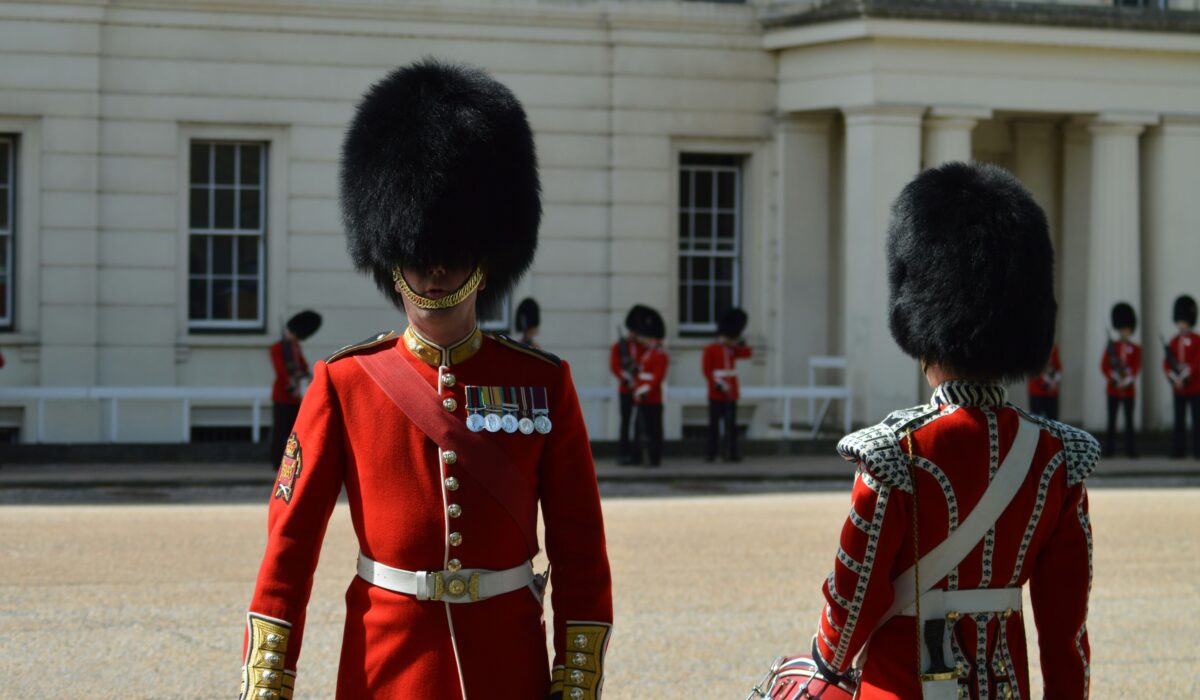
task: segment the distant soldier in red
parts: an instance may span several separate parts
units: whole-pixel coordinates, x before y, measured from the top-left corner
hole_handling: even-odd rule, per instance
[[[718,324],[718,340],[705,347],[702,357],[702,371],[707,381],[709,417],[706,460],[713,463],[719,451],[721,429],[723,424],[725,439],[725,457],[731,462],[739,462],[741,457],[738,442],[737,415],[737,402],[740,397],[736,361],[752,356],[752,350],[741,337],[748,320],[746,312],[738,308],[733,308],[724,313]]]
[[[1133,306],[1121,301],[1112,307],[1111,322],[1119,337],[1115,340],[1109,339],[1101,360],[1101,370],[1106,379],[1107,407],[1107,429],[1104,456],[1113,456],[1116,451],[1116,426],[1118,408],[1124,412],[1126,454],[1130,457],[1136,457],[1134,422],[1134,403],[1136,396],[1136,381],[1142,367],[1142,348],[1132,340],[1132,334],[1136,330],[1137,318]]]
[[[637,430],[634,419],[634,408],[633,391],[636,381],[639,363],[645,348],[638,339],[636,332],[640,317],[648,308],[641,305],[634,305],[626,315],[625,324],[625,335],[611,346],[609,369],[619,382],[619,414],[618,463],[622,465],[640,464],[640,456],[635,458],[633,451],[633,433]]]
[[[275,377],[272,388],[273,418],[269,457],[272,468],[277,468],[282,458],[288,436],[299,412],[304,389],[312,374],[301,348],[301,341],[308,339],[319,329],[323,318],[317,313],[308,309],[295,315],[286,324],[282,339],[270,346],[270,355]]]
[[[536,342],[536,338],[540,331],[540,305],[532,298],[525,298],[518,306],[514,318],[514,330],[518,335],[518,341],[525,345],[535,348],[540,348],[540,345]]]
[[[341,159],[341,202],[351,258],[408,317],[405,333],[382,332],[317,364],[314,377],[287,445],[270,503],[267,546],[247,616],[242,698],[292,698],[313,574],[328,519],[344,487],[359,548],[357,574],[347,569],[346,617],[337,682],[337,698],[374,700],[518,698],[599,699],[612,620],[611,582],[597,485],[586,430],[567,363],[505,337],[482,335],[476,318],[501,301],[532,262],[541,212],[534,142],[522,106],[509,90],[481,71],[427,59],[389,74],[365,95],[346,134]],[[542,603],[547,579],[530,562],[539,549],[538,509],[543,515],[553,620],[553,657],[548,655]],[[347,551],[334,564],[349,562]]]
[[[951,163],[918,174],[895,202],[887,240],[890,328],[899,348],[919,361],[934,394],[928,404],[891,413],[882,423],[844,437],[837,450],[859,467],[832,572],[822,586],[826,601],[813,642],[813,654],[826,677],[857,676],[857,699],[1030,698],[1021,587],[1029,583],[1046,698],[1087,698],[1089,685],[1090,651],[1086,624],[1091,576],[1091,536],[1085,480],[1098,461],[1098,444],[1087,432],[1026,413],[1007,401],[1004,384],[1042,372],[1051,353],[1057,307],[1053,294],[1053,255],[1045,217],[1028,192],[1007,172],[990,165]]]
[[[645,347],[639,360],[632,396],[637,407],[638,429],[634,456],[635,462],[640,462],[644,451],[648,466],[655,467],[661,464],[663,437],[663,390],[670,359],[662,346],[665,335],[665,323],[662,317],[656,310],[646,307],[637,320],[638,324],[637,332],[639,342]]]
[[[1041,372],[1029,378],[1027,385],[1031,414],[1054,420],[1058,419],[1060,384],[1062,376],[1062,366],[1057,345],[1053,345],[1050,356]]]
[[[1200,337],[1193,331],[1197,318],[1197,303],[1191,296],[1182,295],[1174,301],[1173,317],[1178,333],[1165,345],[1163,369],[1172,387],[1174,402],[1174,425],[1171,456],[1178,458],[1184,457],[1186,453],[1186,434],[1187,410],[1191,410],[1193,455],[1200,460]]]

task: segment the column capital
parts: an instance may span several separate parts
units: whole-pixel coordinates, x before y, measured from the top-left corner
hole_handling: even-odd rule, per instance
[[[843,106],[841,110],[848,125],[861,124],[890,124],[904,126],[919,125],[926,110],[925,106],[919,105],[897,104],[870,104],[862,105]]]
[[[1200,130],[1200,114],[1176,114],[1163,114],[1161,124],[1163,131],[1170,132],[1180,132],[1191,133]]]
[[[1123,135],[1136,136],[1142,133],[1147,126],[1155,125],[1160,121],[1157,114],[1118,112],[1104,112],[1097,115],[1087,122],[1087,130],[1094,135]]]
[[[927,110],[926,121],[940,123],[949,126],[968,125],[972,127],[979,121],[992,118],[993,111],[989,108],[970,105],[934,105]]]
[[[1014,133],[1019,139],[1034,140],[1047,140],[1053,137],[1059,125],[1058,121],[1046,119],[1019,119],[1012,122]]]
[[[829,111],[821,112],[783,113],[777,114],[775,127],[778,131],[794,133],[801,132],[807,132],[826,133],[831,127],[836,113]]]

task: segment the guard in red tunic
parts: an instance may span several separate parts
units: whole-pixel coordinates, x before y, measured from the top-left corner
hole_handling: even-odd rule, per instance
[[[609,369],[619,382],[619,412],[618,465],[635,465],[641,462],[640,456],[636,458],[633,453],[633,435],[635,431],[633,390],[636,383],[638,367],[644,348],[637,336],[636,331],[641,315],[648,309],[643,305],[634,305],[627,314],[625,320],[625,335],[611,347]]]
[[[1101,370],[1106,379],[1107,407],[1107,429],[1104,456],[1114,456],[1116,449],[1116,428],[1118,407],[1124,412],[1126,454],[1130,457],[1136,457],[1134,422],[1134,401],[1136,397],[1136,380],[1142,368],[1142,354],[1140,346],[1131,339],[1137,324],[1136,312],[1130,304],[1121,301],[1112,307],[1111,322],[1118,336],[1117,340],[1108,339],[1101,361]]]
[[[286,449],[270,503],[267,547],[248,612],[242,698],[291,698],[303,640],[305,612],[326,524],[344,488],[359,547],[357,573],[347,570],[346,615],[336,695],[345,699],[408,700],[415,698],[600,698],[612,618],[611,583],[598,490],[586,431],[567,363],[502,336],[481,335],[476,313],[501,301],[532,261],[541,211],[533,140],[523,109],[511,92],[481,71],[427,60],[395,71],[369,90],[348,130],[342,152],[341,201],[352,259],[408,317],[404,334],[381,333],[318,364]],[[539,506],[543,516],[549,576],[533,571]],[[548,655],[542,603],[547,584],[553,613],[553,657]],[[354,558],[346,551],[334,564]]]
[[[1029,378],[1027,385],[1031,414],[1054,420],[1058,420],[1058,415],[1060,384],[1062,376],[1062,366],[1057,346],[1054,345],[1047,363],[1040,373]]]
[[[891,333],[902,350],[920,361],[934,394],[929,404],[894,412],[881,423],[843,438],[838,453],[858,465],[849,515],[843,527],[834,567],[822,588],[826,601],[813,642],[813,654],[828,676],[858,674],[857,699],[1029,698],[1030,691],[1023,617],[1031,611],[1036,622],[1046,698],[1086,698],[1088,693],[1090,653],[1086,623],[1091,575],[1091,535],[1085,481],[1100,456],[1096,441],[1083,431],[1026,413],[1007,401],[1004,384],[1042,371],[1050,354],[1055,326],[1052,249],[1043,212],[1008,172],[985,164],[952,163],[922,173],[904,189],[895,205],[887,241]],[[1021,587],[1029,584],[1033,610],[1022,610]]]
[[[535,340],[540,331],[540,306],[534,298],[526,298],[520,302],[514,316],[514,330],[518,335],[518,339],[522,344],[537,349],[541,348]]]
[[[737,421],[737,402],[739,398],[739,389],[736,360],[751,357],[752,350],[741,337],[748,320],[746,312],[739,308],[732,308],[723,314],[718,324],[718,340],[706,346],[702,355],[702,371],[707,380],[709,417],[706,459],[710,463],[716,459],[720,443],[721,426],[724,426],[726,448],[723,453],[730,462],[740,462]]]
[[[637,332],[639,340],[644,349],[639,360],[633,393],[633,399],[637,408],[638,427],[636,445],[634,453],[635,462],[640,462],[644,451],[648,466],[655,467],[661,464],[663,437],[663,390],[670,360],[662,346],[665,335],[665,323],[661,315],[654,309],[645,307],[636,320],[638,324]]]
[[[269,457],[272,468],[277,468],[281,462],[288,436],[298,415],[305,388],[312,375],[300,343],[310,337],[319,329],[323,318],[315,311],[307,310],[294,315],[286,324],[281,340],[271,345],[269,353],[275,377],[272,388],[273,418]]]
[[[1197,303],[1190,295],[1182,295],[1175,300],[1172,316],[1179,332],[1165,345],[1163,369],[1172,387],[1174,398],[1174,425],[1171,456],[1178,458],[1186,455],[1186,430],[1187,412],[1190,407],[1192,423],[1192,447],[1194,456],[1200,460],[1200,337],[1192,331],[1197,319]]]

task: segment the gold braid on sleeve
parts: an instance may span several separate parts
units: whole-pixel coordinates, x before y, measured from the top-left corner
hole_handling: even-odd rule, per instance
[[[295,674],[284,670],[292,625],[285,621],[249,612],[247,620],[248,637],[245,663],[242,674],[241,700],[290,700],[294,695]]]

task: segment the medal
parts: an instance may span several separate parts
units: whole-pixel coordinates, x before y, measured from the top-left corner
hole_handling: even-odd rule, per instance
[[[482,402],[480,398],[480,387],[472,386],[468,386],[463,390],[466,396],[468,416],[466,422],[467,428],[473,432],[481,432],[484,428],[484,419],[481,414],[482,408]]]
[[[547,394],[545,387],[537,387],[532,389],[533,399],[534,429],[541,434],[548,434],[552,428],[552,423],[548,415],[549,411]]]
[[[502,428],[507,433],[513,433],[518,430],[519,424],[516,413],[518,409],[518,405],[516,397],[516,389],[513,387],[504,387],[503,390],[505,402],[502,404],[504,413],[502,420]]]
[[[485,413],[484,418],[484,425],[487,431],[492,433],[499,432],[502,427],[502,420],[500,410],[500,402],[497,394],[500,387],[492,387],[482,387]]]
[[[530,407],[531,401],[529,397],[530,388],[526,387],[520,387],[519,391],[520,411],[520,418],[518,422],[518,428],[521,433],[525,435],[529,435],[533,433],[535,429],[533,420],[530,416]]]

